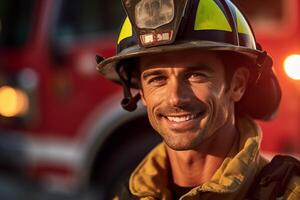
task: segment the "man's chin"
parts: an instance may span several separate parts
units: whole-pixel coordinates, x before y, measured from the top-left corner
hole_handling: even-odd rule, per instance
[[[183,143],[182,141],[180,142],[168,141],[164,140],[164,143],[170,148],[175,151],[182,151],[195,149],[195,145],[194,145],[190,143]]]

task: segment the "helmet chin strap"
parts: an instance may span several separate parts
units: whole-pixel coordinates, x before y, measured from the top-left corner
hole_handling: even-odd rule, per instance
[[[140,99],[141,98],[139,93],[138,93],[134,96],[132,96],[130,89],[131,77],[131,73],[129,73],[125,70],[124,70],[126,77],[127,75],[127,80],[124,76],[124,73],[122,73],[123,67],[124,66],[120,64],[117,68],[117,72],[120,78],[121,82],[123,86],[123,91],[124,97],[121,102],[121,106],[126,110],[130,112],[134,111],[137,107],[137,103]],[[96,60],[97,64],[98,64],[105,59],[104,58],[98,55],[96,55]]]
[[[134,96],[133,97],[130,89],[131,77],[131,73],[125,70],[123,70],[124,65],[121,65],[117,67],[117,72],[120,78],[121,82],[123,86],[123,91],[124,97],[121,102],[121,106],[126,110],[130,112],[134,111],[137,107],[137,103],[140,99],[141,98],[139,93],[138,93]],[[122,73],[122,70],[126,73],[127,79],[124,77],[124,73]]]
[[[126,110],[130,112],[134,111],[134,109],[135,111],[137,107],[137,103],[140,99],[141,98],[139,93],[134,96],[128,97],[126,97],[126,96],[122,99],[121,104],[122,107]]]

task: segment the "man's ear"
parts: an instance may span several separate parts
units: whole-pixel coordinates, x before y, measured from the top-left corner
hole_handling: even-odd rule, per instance
[[[238,102],[243,96],[247,86],[247,81],[248,83],[250,72],[248,71],[250,70],[245,67],[239,67],[234,73],[231,82],[231,89],[230,87],[231,93],[231,99],[236,102]]]

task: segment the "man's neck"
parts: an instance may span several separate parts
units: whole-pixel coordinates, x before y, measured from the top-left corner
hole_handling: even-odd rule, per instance
[[[231,149],[234,143],[237,133],[236,129],[235,128],[225,133],[219,133],[209,140],[204,143],[198,148],[194,150],[177,151],[172,149],[166,145],[167,149],[167,153],[170,161],[174,183],[179,186],[186,187],[191,187],[198,186],[210,180],[214,174],[221,165],[224,160]],[[222,136],[219,134],[223,134]],[[226,138],[226,140],[223,139]]]

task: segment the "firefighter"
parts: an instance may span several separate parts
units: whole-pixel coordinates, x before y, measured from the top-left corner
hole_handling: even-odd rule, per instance
[[[268,161],[260,155],[261,130],[253,119],[269,120],[273,117],[279,106],[281,95],[281,90],[272,68],[272,59],[257,43],[250,25],[241,10],[229,0],[122,0],[127,16],[122,26],[117,44],[117,55],[106,59],[97,58],[99,72],[108,79],[123,85],[124,91],[124,98],[121,103],[126,110],[133,111],[139,98],[147,110],[149,121],[164,141],[151,151],[132,173],[124,188],[116,195],[117,199],[254,199],[253,185],[259,185],[256,178]],[[284,182],[284,191],[273,191],[267,195],[282,196],[286,199],[300,199],[299,176],[289,174],[289,180]],[[132,94],[131,88],[138,89],[138,94]],[[268,193],[259,191],[261,196]]]

